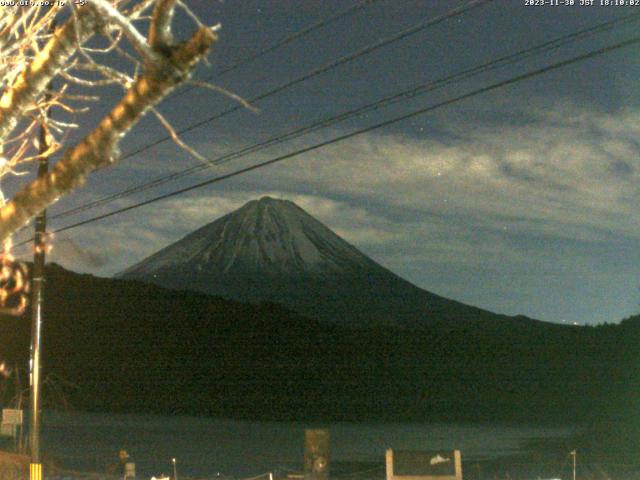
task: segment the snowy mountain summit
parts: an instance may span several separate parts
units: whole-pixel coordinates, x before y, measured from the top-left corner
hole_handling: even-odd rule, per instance
[[[264,197],[249,202],[239,209],[203,227],[125,271],[123,277],[137,277],[174,269],[195,272],[257,274],[270,275],[289,275],[349,272],[372,268],[377,269],[378,265],[342,239],[291,201]]]
[[[321,320],[358,325],[385,324],[404,326],[422,326],[435,323],[479,319],[485,316],[499,317],[479,309],[446,299],[421,289],[397,276],[359,251],[291,201],[265,197],[249,202],[240,208],[197,230],[126,270],[120,276],[126,279],[135,279],[179,290],[193,290],[246,302],[273,302],[282,304],[304,315]]]

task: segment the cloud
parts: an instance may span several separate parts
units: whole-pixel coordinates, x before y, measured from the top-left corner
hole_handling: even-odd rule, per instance
[[[640,113],[631,111],[614,115],[561,104],[555,110],[531,110],[528,123],[486,127],[469,123],[447,126],[456,140],[446,142],[431,138],[420,139],[406,135],[371,133],[313,152],[302,158],[288,160],[277,166],[262,169],[234,180],[232,187],[216,188],[213,194],[196,193],[184,198],[177,197],[145,209],[142,222],[137,213],[122,221],[135,250],[147,253],[236,208],[252,198],[267,194],[291,199],[356,245],[379,254],[389,247],[384,257],[392,258],[397,252],[421,250],[444,260],[473,265],[480,258],[508,257],[514,262],[523,254],[518,248],[517,236],[555,239],[559,241],[601,242],[623,237],[636,240],[640,238],[640,224],[636,210],[640,170]],[[112,234],[108,228],[97,226],[103,238]],[[320,141],[327,137],[316,137],[305,141]],[[206,144],[196,145],[202,151],[208,148]],[[265,154],[251,161],[270,158]]]
[[[81,247],[77,242],[68,237],[62,237],[62,238],[55,240],[55,255],[52,250],[53,256],[49,255],[55,261],[64,262],[64,259],[73,259],[76,264],[80,264],[90,269],[99,269],[107,265],[107,261],[103,254],[98,253],[90,249]]]
[[[533,108],[523,113],[521,121],[507,124],[466,121],[440,120],[439,131],[448,133],[437,138],[395,133],[369,133],[194,192],[118,216],[117,221],[95,224],[78,239],[79,247],[105,257],[107,263],[98,271],[109,274],[119,271],[201,226],[237,208],[251,199],[266,195],[290,199],[382,264],[420,284],[439,272],[499,272],[503,275],[608,275],[619,271],[623,255],[633,256],[640,238],[640,177],[640,112],[633,110],[609,113],[569,104],[559,104],[551,108]],[[258,154],[243,161],[229,163],[214,171],[218,174],[344,133],[336,131]],[[66,251],[67,261],[74,265],[82,262],[79,254]],[[195,145],[201,152],[211,150],[205,142]],[[80,269],[89,270],[96,267],[84,264]],[[448,289],[460,293],[460,285]],[[200,173],[211,176],[213,169]]]
[[[613,242],[637,242],[640,238],[640,219],[636,207],[639,193],[640,159],[640,112],[631,110],[612,114],[560,102],[552,108],[531,108],[522,114],[522,120],[511,124],[460,122],[440,125],[451,135],[440,136],[446,140],[397,134],[369,133],[237,178],[231,188],[246,190],[270,189],[294,199],[314,198],[303,206],[358,246],[381,261],[400,267],[401,258],[421,258],[425,262],[482,268],[490,263],[518,270],[530,268],[575,270],[603,267],[592,253],[593,248]],[[304,146],[345,132],[336,131],[331,134],[305,139]],[[283,149],[252,158],[256,162],[277,156]]]
[[[249,185],[266,184],[284,191],[300,188],[333,197],[353,198],[356,205],[383,204],[388,207],[463,219],[465,223],[480,223],[484,226],[502,227],[509,217],[520,227],[562,237],[598,239],[606,230],[637,238],[640,230],[628,221],[629,215],[636,217],[634,202],[638,197],[639,155],[640,149],[636,139],[640,129],[638,112],[628,112],[616,116],[565,108],[561,111],[537,112],[530,124],[490,129],[470,124],[450,126],[460,140],[448,144],[434,139],[420,140],[409,136],[370,134],[317,151],[283,165],[266,168],[252,175]]]
[[[143,210],[134,210],[119,217],[117,223],[99,222],[84,230],[81,235],[75,235],[73,240],[64,232],[57,237],[50,259],[78,271],[90,271],[105,275],[114,274],[184,236],[196,229],[227,214],[253,199],[267,195],[291,200],[332,228],[353,244],[361,246],[380,244],[394,237],[394,233],[386,228],[384,224],[361,207],[352,207],[347,203],[312,195],[296,194],[273,190],[252,190],[248,191],[218,192],[206,195],[172,199],[147,207]],[[114,208],[126,205],[123,201],[118,201]]]

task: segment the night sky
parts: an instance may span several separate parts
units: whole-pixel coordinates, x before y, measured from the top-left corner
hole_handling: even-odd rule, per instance
[[[615,322],[640,310],[640,88],[640,44],[636,44],[417,116],[204,188],[59,234],[50,259],[74,270],[108,276],[118,272],[199,227],[262,195],[290,199],[384,266],[426,290],[499,313],[522,314],[547,321],[588,324]],[[526,6],[524,0],[497,0],[374,51],[255,103],[258,113],[243,108],[185,134],[182,138],[210,160],[323,119],[615,18],[640,13],[640,6],[582,6]],[[218,73],[297,31],[359,3],[352,0],[188,1],[205,24],[221,23],[220,39],[210,57],[210,67],[199,69],[197,76],[249,99],[418,24],[444,14],[468,2],[446,1],[378,0],[345,17],[224,74]],[[52,230],[393,118],[637,35],[639,19],[558,48],[365,114],[287,142],[73,216],[50,220]],[[49,209],[51,216],[139,183],[201,163],[170,142],[163,142],[92,176],[85,187]],[[187,89],[163,103],[160,109],[178,130],[237,106],[236,101],[211,90]],[[166,135],[164,129],[149,115],[121,145],[125,155]],[[117,90],[108,90],[92,113],[80,119],[84,128],[69,140],[88,131],[119,95]],[[177,27],[183,38],[194,26],[181,16]],[[26,230],[16,240],[27,238]]]

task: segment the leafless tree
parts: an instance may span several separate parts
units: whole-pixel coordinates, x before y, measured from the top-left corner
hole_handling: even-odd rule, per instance
[[[10,236],[45,208],[83,183],[88,173],[118,162],[120,141],[146,112],[152,111],[180,145],[197,155],[179,140],[168,121],[155,110],[155,106],[181,83],[188,80],[195,66],[203,60],[216,38],[215,28],[203,25],[181,0],[51,0],[48,6],[0,6],[0,182],[8,176],[22,175],[23,165],[57,153],[59,158],[48,175],[25,184],[11,199],[0,193],[0,242],[4,242],[6,254],[0,272],[0,281],[14,275],[14,290],[16,272],[8,269]],[[71,130],[80,127],[77,118],[101,97],[101,89],[115,84],[122,88],[122,96],[91,132],[74,145],[66,141]],[[172,28],[176,9],[183,9],[195,23],[193,36],[181,42],[174,39]],[[50,117],[49,110],[61,112]]]

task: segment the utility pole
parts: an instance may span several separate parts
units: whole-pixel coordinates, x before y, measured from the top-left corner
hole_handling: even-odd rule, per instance
[[[41,336],[43,309],[45,276],[44,272],[46,248],[46,210],[44,210],[35,218],[34,257],[31,279],[32,300],[31,333],[30,384],[31,388],[30,403],[30,450],[31,454],[30,467],[30,480],[43,480],[40,449],[41,409]],[[50,147],[46,123],[46,119],[50,117],[50,109],[47,108],[44,121],[39,130],[39,153],[43,156],[39,159],[38,172],[38,178],[43,177],[48,173],[49,165],[47,153]]]
[[[578,451],[574,450],[570,453],[572,455],[573,459],[573,480],[576,480],[576,458],[577,452]]]

